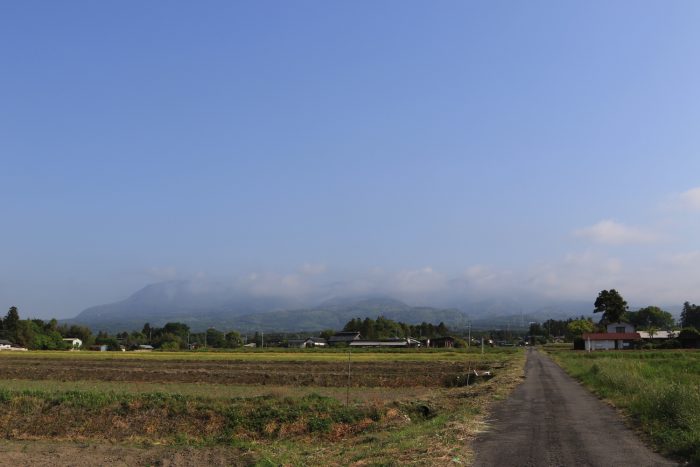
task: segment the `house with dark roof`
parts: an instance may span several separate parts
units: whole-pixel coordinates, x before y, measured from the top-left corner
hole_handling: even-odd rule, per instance
[[[328,339],[328,345],[334,346],[335,345],[348,345],[352,342],[360,339],[360,332],[350,331],[342,331],[336,333]]]
[[[606,332],[600,333],[584,333],[582,337],[585,343],[585,351],[600,350],[618,350],[631,348],[633,342],[641,339],[640,334],[635,331],[633,326],[628,323],[612,323],[607,325]]]
[[[10,341],[2,339],[0,339],[0,350],[9,350],[12,348],[12,344]]]
[[[312,337],[305,339],[287,339],[287,348],[303,348],[324,347],[328,347],[328,343],[325,338],[317,337]]]
[[[305,347],[309,348],[310,347],[327,347],[328,343],[326,339],[319,337],[311,337],[305,340]]]

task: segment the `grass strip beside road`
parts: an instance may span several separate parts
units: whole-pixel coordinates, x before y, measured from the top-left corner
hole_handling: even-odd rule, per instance
[[[618,351],[585,353],[581,351],[544,348],[564,370],[598,395],[622,410],[628,416],[633,428],[641,430],[660,452],[700,466],[700,351]]]

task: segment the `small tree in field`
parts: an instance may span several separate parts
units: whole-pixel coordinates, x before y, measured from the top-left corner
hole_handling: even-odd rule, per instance
[[[588,319],[580,319],[578,320],[573,320],[567,324],[567,330],[572,338],[580,338],[585,333],[592,333],[595,329],[594,324]]]

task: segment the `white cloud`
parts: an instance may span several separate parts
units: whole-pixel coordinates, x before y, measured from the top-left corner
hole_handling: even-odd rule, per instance
[[[325,273],[327,268],[325,264],[315,263],[304,263],[300,268],[300,272],[305,275],[319,275]]]
[[[674,266],[680,267],[700,265],[700,251],[691,251],[689,252],[679,253],[668,255],[661,256],[660,261],[669,265]]]
[[[398,293],[411,295],[418,294],[432,293],[444,289],[447,285],[447,280],[445,276],[431,267],[429,266],[420,269],[410,270],[402,270],[389,278],[389,287]]]
[[[655,234],[635,227],[631,227],[611,220],[603,220],[591,226],[575,230],[574,233],[575,236],[587,238],[597,243],[618,245],[627,244],[640,244],[653,242],[659,238]]]
[[[682,207],[695,210],[700,210],[700,187],[695,187],[684,192],[679,195],[679,199]]]
[[[584,299],[589,298],[600,290],[613,287],[623,289],[626,277],[624,265],[619,258],[611,257],[589,250],[582,252],[570,253],[558,260],[544,263],[534,267],[531,271],[528,283],[532,292],[540,293],[553,298]]]

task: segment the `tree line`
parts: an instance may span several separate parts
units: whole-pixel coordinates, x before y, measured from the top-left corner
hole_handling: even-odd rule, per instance
[[[47,321],[39,319],[20,319],[18,309],[12,306],[4,318],[0,319],[0,338],[29,349],[38,350],[63,350],[71,348],[71,343],[63,340],[65,338],[79,338],[82,342],[82,348],[87,348],[93,345],[106,345],[109,350],[136,349],[143,345],[149,345],[156,349],[169,350],[195,349],[205,347],[210,348],[231,349],[243,346],[249,338],[234,330],[223,332],[214,328],[199,332],[193,332],[187,324],[178,322],[167,323],[161,327],[145,323],[141,330],[125,331],[113,334],[103,331],[93,334],[92,330],[86,326],[60,324],[54,319]],[[368,318],[363,319],[358,318],[352,319],[343,327],[343,331],[358,331],[365,339],[380,339],[396,337],[416,337],[431,338],[449,335],[449,330],[444,323],[434,324],[425,322],[415,325],[395,321],[380,316],[376,319]],[[256,331],[251,337],[249,343],[272,345],[283,345],[288,338],[299,338],[299,334],[272,333],[264,335]],[[320,337],[329,337],[336,332],[329,329],[320,333]]]

